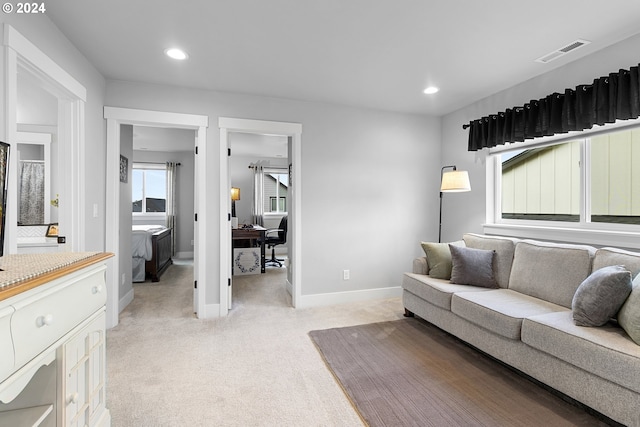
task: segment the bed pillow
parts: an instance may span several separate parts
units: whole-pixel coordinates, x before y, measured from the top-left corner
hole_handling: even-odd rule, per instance
[[[490,288],[497,288],[498,285],[495,279],[493,264],[495,251],[454,246],[450,244],[449,248],[451,253],[452,261],[451,283],[469,285]]]
[[[638,274],[633,281],[632,290],[618,313],[617,319],[619,324],[627,333],[634,342],[640,345],[640,274]]]
[[[451,275],[452,264],[451,259],[451,254],[447,243],[442,243],[422,242],[421,245],[427,258],[428,268],[428,275],[431,277],[441,279],[449,279]]]
[[[632,290],[631,273],[623,266],[617,265],[600,268],[589,275],[578,287],[572,301],[572,307],[574,323],[579,326],[588,326],[595,327],[604,325],[617,314]]]

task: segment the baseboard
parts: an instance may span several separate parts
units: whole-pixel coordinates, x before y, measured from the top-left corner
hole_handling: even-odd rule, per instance
[[[132,289],[124,295],[119,301],[119,313],[121,312],[133,301],[134,297],[134,290]]]
[[[287,291],[289,295],[293,295],[293,286],[287,278],[285,285],[286,285],[286,291]]]
[[[206,304],[204,308],[204,313],[199,313],[197,318],[202,319],[215,318],[220,317],[220,304]]]
[[[182,252],[176,252],[176,255],[172,258],[179,259],[193,259],[194,257],[194,252],[192,251],[184,251]]]
[[[392,287],[371,289],[355,291],[349,291],[332,293],[308,295],[303,295],[299,298],[298,303],[296,308],[305,308],[323,306],[344,304],[349,303],[367,301],[390,298],[399,297],[402,295],[402,289],[399,285],[398,287]]]

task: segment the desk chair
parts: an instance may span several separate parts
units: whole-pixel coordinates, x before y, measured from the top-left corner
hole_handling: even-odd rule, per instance
[[[266,260],[265,265],[277,265],[278,267],[282,267],[281,261],[285,261],[282,259],[277,259],[275,256],[275,246],[284,244],[286,243],[288,223],[288,217],[284,216],[281,220],[277,229],[268,229],[265,234],[265,245],[272,250],[271,259]]]

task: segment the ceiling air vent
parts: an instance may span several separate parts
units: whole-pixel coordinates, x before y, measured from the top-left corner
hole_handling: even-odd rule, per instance
[[[535,60],[535,62],[546,63],[550,62],[575,50],[590,43],[589,41],[579,39],[571,43],[541,57]]]

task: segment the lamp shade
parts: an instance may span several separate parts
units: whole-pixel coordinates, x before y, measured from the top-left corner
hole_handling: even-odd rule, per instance
[[[231,200],[236,201],[236,200],[240,200],[240,189],[235,187],[232,187],[231,190]]]
[[[471,190],[469,177],[467,171],[462,171],[454,170],[443,173],[442,178],[440,192],[465,192]]]

